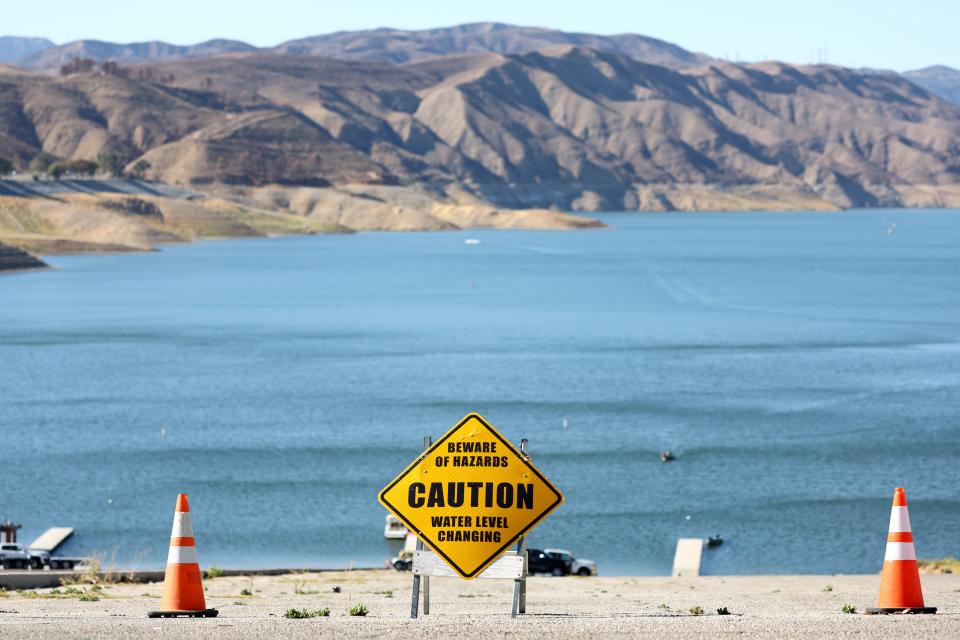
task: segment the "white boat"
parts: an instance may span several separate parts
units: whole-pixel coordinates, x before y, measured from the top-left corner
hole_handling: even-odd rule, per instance
[[[475,238],[469,238],[464,241],[466,245],[478,245],[480,244],[480,240]]]
[[[407,528],[401,521],[392,514],[388,514],[386,517],[384,532],[384,537],[388,539],[404,539],[407,535]]]

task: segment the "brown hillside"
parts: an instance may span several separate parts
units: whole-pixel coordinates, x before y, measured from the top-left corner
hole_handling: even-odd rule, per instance
[[[960,109],[898,76],[862,73],[837,67],[718,63],[681,70],[641,63],[624,55],[579,47],[562,47],[518,55],[486,53],[438,58],[401,65],[258,53],[166,62],[130,69],[130,78],[165,78],[165,82],[119,78],[95,73],[58,78],[0,73],[0,154],[23,163],[40,150],[64,158],[93,158],[100,149],[110,149],[131,163],[142,157],[152,164],[151,175],[172,182],[199,185],[407,185],[442,201],[455,192],[506,207],[549,207],[590,210],[631,209],[825,208],[887,205],[960,206]]]

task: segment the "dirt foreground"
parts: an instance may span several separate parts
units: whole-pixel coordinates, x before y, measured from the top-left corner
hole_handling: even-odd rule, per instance
[[[161,584],[126,584],[74,587],[82,593],[54,593],[52,589],[0,593],[0,637],[10,640],[22,638],[308,638],[323,637],[392,638],[674,637],[716,637],[721,635],[776,638],[793,637],[960,637],[960,575],[923,575],[926,604],[940,608],[934,616],[868,616],[859,614],[876,599],[880,576],[787,576],[672,578],[558,578],[536,577],[529,580],[527,614],[514,620],[509,617],[512,589],[510,581],[432,579],[431,614],[410,620],[411,574],[388,571],[347,571],[266,577],[225,577],[205,581],[208,605],[220,611],[217,619],[148,619],[145,612],[158,607]],[[289,620],[283,616],[289,608],[315,610],[330,607],[330,616]],[[370,609],[367,617],[351,617],[347,610],[360,602]],[[845,614],[840,610],[847,604],[856,606],[858,614]],[[691,614],[693,607],[702,607],[704,615]],[[731,615],[716,614],[724,606]]]

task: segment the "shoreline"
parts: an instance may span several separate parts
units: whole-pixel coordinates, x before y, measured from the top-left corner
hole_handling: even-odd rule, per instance
[[[428,232],[461,232],[497,230],[526,231],[614,230],[611,226],[604,223],[598,216],[668,215],[672,216],[733,214],[738,216],[756,214],[795,215],[827,215],[869,213],[889,211],[908,215],[913,212],[941,212],[947,215],[960,212],[960,208],[948,207],[860,207],[844,209],[792,209],[770,210],[747,209],[734,211],[714,209],[696,210],[637,210],[582,212],[558,212],[556,214],[579,220],[587,220],[591,223],[560,227],[454,227],[438,229],[423,228],[393,229],[388,228],[356,229],[342,227],[319,230],[267,231],[258,234],[218,235],[208,234],[172,239],[160,239],[142,247],[108,242],[103,243],[48,237],[36,237],[0,236],[0,263],[5,250],[15,250],[28,258],[21,266],[6,267],[0,264],[0,275],[53,270],[57,268],[43,261],[47,257],[74,256],[122,255],[130,253],[163,252],[166,246],[186,246],[208,241],[225,241],[254,238],[261,239],[309,236],[351,234],[365,232],[400,232],[405,233]]]

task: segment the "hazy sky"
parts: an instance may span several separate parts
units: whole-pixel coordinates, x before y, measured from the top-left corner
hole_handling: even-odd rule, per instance
[[[336,2],[295,0],[165,0],[147,3],[134,0],[50,0],[36,1],[0,0],[0,35],[39,35],[59,43],[86,38],[125,42],[159,39],[183,45],[217,37],[237,39],[263,46],[313,34],[387,26],[410,29],[446,26],[467,22],[494,21],[603,34],[632,32],[660,38],[713,56],[751,61],[772,58],[799,63],[824,61],[854,67],[865,66],[906,70],[940,63],[960,68],[960,0],[805,0],[800,2],[780,0],[582,0],[578,2],[536,2],[524,0],[340,0]]]

